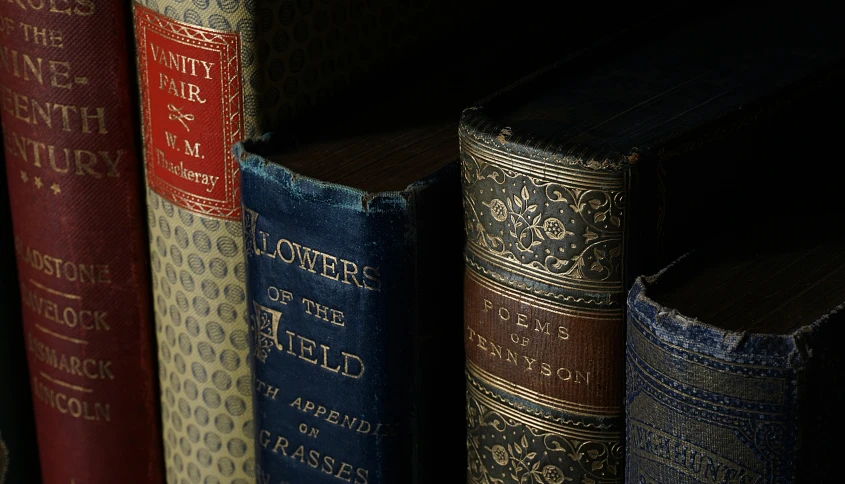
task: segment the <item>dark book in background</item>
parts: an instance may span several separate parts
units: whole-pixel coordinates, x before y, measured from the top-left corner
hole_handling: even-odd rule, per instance
[[[6,185],[5,167],[0,154],[0,230],[0,323],[0,484],[25,482],[40,483],[40,473],[30,390],[21,317],[21,308],[14,254],[14,245]]]
[[[764,232],[751,239],[741,239],[727,247],[711,247],[694,251],[653,276],[638,278],[628,297],[627,364],[627,482],[681,484],[703,482],[750,483],[836,482],[839,478],[840,437],[843,427],[840,413],[845,403],[841,343],[845,294],[845,244],[826,233],[784,244]]]
[[[564,35],[551,27],[552,19],[538,21],[535,13],[492,10],[479,11],[478,22],[453,39],[451,49],[430,52],[410,69],[383,78],[356,97],[300,125],[295,139],[278,137],[236,146],[241,160],[248,298],[253,320],[255,399],[259,478],[287,482],[334,482],[338,476],[357,482],[434,482],[464,479],[466,460],[461,309],[461,250],[463,242],[456,128],[460,111],[467,104],[566,53],[596,41],[579,38],[577,28]],[[332,310],[344,313],[336,322]]]
[[[742,188],[759,197],[767,188],[754,173],[778,174],[752,155],[772,152],[777,144],[759,145],[768,130],[782,122],[796,126],[808,120],[791,118],[808,103],[823,101],[840,77],[841,43],[837,18],[776,13],[760,23],[755,10],[706,11],[680,22],[666,22],[617,43],[555,66],[466,110],[460,125],[467,238],[466,263],[465,347],[467,355],[469,482],[482,484],[496,478],[508,483],[531,479],[620,482],[624,479],[624,393],[625,295],[634,276],[654,264],[670,250],[657,251],[659,241],[675,250],[693,245],[712,233],[724,241],[750,222]],[[710,190],[735,189],[734,198],[712,196]],[[709,215],[693,220],[683,207],[693,207]],[[803,141],[778,139],[796,149]],[[782,172],[765,182],[788,181]],[[775,37],[783,47],[773,47],[769,41]]]

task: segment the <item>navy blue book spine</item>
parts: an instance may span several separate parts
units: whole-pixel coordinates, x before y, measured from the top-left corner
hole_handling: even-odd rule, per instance
[[[838,482],[841,477],[839,437],[842,433],[841,409],[833,402],[842,402],[842,358],[837,348],[845,313],[845,306],[837,307],[813,323],[788,334],[766,334],[725,330],[684,315],[649,298],[648,289],[667,271],[677,270],[674,264],[654,276],[637,278],[628,296],[626,384],[626,482],[637,484],[687,484],[708,482],[728,484],[799,483]]]
[[[401,191],[374,194],[301,176],[263,157],[271,145],[258,142],[235,145],[234,152],[240,163],[247,276],[247,298],[251,320],[257,448],[257,480],[261,483],[409,483],[417,480],[422,452],[419,425],[431,411],[418,397],[422,392],[420,367],[438,371],[429,363],[420,365],[423,336],[431,331],[420,330],[421,306],[421,251],[417,248],[420,225],[418,202],[424,199],[440,203],[440,196],[429,196],[449,184],[444,202],[460,203],[458,171],[454,166]],[[454,261],[447,261],[459,282],[461,238],[454,238]],[[462,393],[452,396],[455,415],[460,415]],[[453,388],[460,388],[461,366],[454,367],[454,379]],[[459,463],[465,458],[457,452],[445,458]],[[443,358],[461,361],[460,349]],[[457,287],[446,299],[458,299],[461,291]],[[462,226],[456,223],[454,233],[459,234]],[[456,305],[453,319],[461,313]]]

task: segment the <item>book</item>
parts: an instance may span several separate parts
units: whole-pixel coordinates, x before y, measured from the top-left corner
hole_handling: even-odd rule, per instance
[[[843,353],[837,348],[842,325],[845,294],[842,240],[821,232],[817,237],[778,243],[768,230],[751,239],[743,237],[730,244],[706,246],[689,253],[656,274],[638,277],[628,297],[626,426],[628,455],[626,474],[629,482],[662,483],[722,482],[749,483],[835,482],[838,478],[836,437],[843,427],[837,414],[845,403],[842,387]]]
[[[777,144],[747,145],[779,122],[799,123],[790,114],[807,99],[836,85],[827,74],[842,71],[834,20],[809,22],[779,14],[755,24],[755,11],[731,8],[639,30],[637,35],[560,62],[466,109],[461,119],[460,136],[466,233],[465,328],[467,407],[468,483],[513,483],[544,479],[550,482],[624,482],[625,298],[634,276],[666,255],[655,253],[661,239],[676,250],[695,239],[679,237],[697,221],[682,220],[674,205],[702,207],[719,216],[719,233],[727,233],[751,217],[729,217],[737,198],[709,196],[706,187],[720,192],[720,180],[732,188],[740,184],[733,167],[741,165],[733,153],[770,154]],[[805,48],[773,48],[765,41],[776,36],[787,45],[801,45]],[[697,185],[683,175],[711,171],[700,178],[716,185]],[[765,191],[766,184],[748,192]]]
[[[168,482],[203,480],[251,481],[255,479],[252,411],[253,384],[249,371],[239,169],[230,147],[237,141],[254,138],[272,127],[295,127],[301,118],[317,118],[345,92],[355,96],[398,61],[439,42],[442,34],[456,30],[472,2],[453,6],[446,1],[400,2],[381,0],[370,2],[263,2],[158,0],[133,2],[144,145],[151,260],[159,355],[164,449]]]
[[[155,484],[163,481],[150,292],[139,159],[140,147],[134,115],[133,76],[128,38],[130,25],[129,9],[124,3],[78,0],[67,2],[8,2],[0,6],[0,112],[14,243],[16,265],[23,324],[23,346],[26,352],[43,482],[49,484],[117,482]],[[25,474],[21,483],[36,478]]]
[[[23,482],[25,477],[35,482],[40,479],[33,413],[22,326],[20,297],[15,266],[14,246],[6,185],[5,163],[0,152],[0,204],[0,309],[4,318],[0,326],[0,376],[0,429],[0,484]]]

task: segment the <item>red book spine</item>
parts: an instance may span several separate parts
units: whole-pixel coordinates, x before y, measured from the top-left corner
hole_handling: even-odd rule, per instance
[[[163,481],[148,274],[138,137],[135,132],[131,92],[134,62],[128,44],[129,4],[121,1],[67,0],[14,0],[0,3],[0,110],[22,303],[25,338],[44,484],[159,483]]]

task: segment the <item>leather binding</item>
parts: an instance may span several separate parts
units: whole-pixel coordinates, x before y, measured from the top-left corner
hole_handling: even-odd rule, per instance
[[[670,240],[675,250],[695,239],[678,237],[687,228],[671,204],[688,196],[686,206],[708,202],[710,210],[729,210],[731,198],[702,198],[714,185],[693,184],[662,190],[678,175],[709,165],[739,167],[753,140],[765,139],[766,130],[787,118],[796,104],[824,86],[828,93],[840,75],[841,51],[820,37],[836,35],[822,26],[808,34],[810,23],[793,22],[781,15],[764,26],[749,28],[754,12],[704,13],[699,18],[661,24],[660,28],[635,29],[637,33],[550,66],[464,110],[459,128],[466,232],[465,325],[467,424],[467,482],[474,484],[540,482],[624,482],[624,362],[626,295],[634,275],[654,265],[658,240]],[[774,35],[797,39],[813,38],[817,48],[770,50],[760,41]],[[732,169],[702,179],[735,187]],[[729,228],[746,219],[724,217]],[[707,32],[727,32],[716,40]]]
[[[359,2],[193,1],[161,0],[133,2],[143,130],[149,228],[160,372],[164,446],[168,483],[212,479],[249,483],[255,479],[251,387],[246,319],[239,169],[230,151],[233,142],[257,136],[269,127],[288,126],[313,117],[345,91],[367,84],[374,73],[385,71],[395,60],[434,42],[431,32],[454,27],[465,5],[449,11],[455,15],[440,15],[449,2],[435,1],[396,5],[393,1]]]
[[[629,483],[807,483],[836,482],[840,477],[839,446],[834,442],[844,429],[838,414],[845,402],[842,386],[843,357],[838,347],[845,305],[845,293],[842,289],[842,242],[824,242],[825,235],[781,245],[773,250],[771,237],[725,248],[714,245],[689,253],[654,275],[638,277],[628,296],[626,429],[628,456],[626,474]],[[714,278],[709,268],[715,267],[720,273]]]
[[[0,163],[4,164],[0,172],[0,255],[0,310],[4,316],[0,328],[0,379],[0,484],[34,481],[40,480],[33,413],[22,326],[20,297],[15,266],[14,245],[6,184],[5,164],[0,153]]]
[[[43,482],[47,484],[158,483],[163,481],[162,452],[160,443],[151,310],[139,160],[140,144],[135,129],[129,37],[130,11],[124,3],[80,0],[68,2],[8,2],[0,6],[2,58],[0,77],[4,150],[14,237],[14,255],[16,259],[23,323],[23,341],[14,342],[26,349]],[[36,475],[18,472],[16,482],[36,482]],[[17,378],[24,369],[20,365],[11,370]],[[16,391],[15,400],[25,396]]]
[[[439,455],[435,451],[455,447],[439,425],[455,412],[434,412],[422,403],[424,397],[439,406],[452,387],[444,362],[460,361],[458,350],[445,354],[437,336],[454,321],[443,316],[460,308],[458,245],[442,244],[437,241],[460,240],[460,216],[451,209],[461,202],[457,163],[452,163],[398,191],[369,192],[303,176],[265,158],[274,153],[272,141],[238,144],[234,150],[241,160],[249,298],[252,322],[256,389],[257,438],[260,455],[259,482],[310,483],[356,482],[361,483],[435,482],[418,478],[424,471],[437,478],[451,471],[457,454]],[[419,462],[420,425],[431,426],[438,440],[428,443],[432,452],[427,461]],[[428,383],[422,383],[423,364]]]

